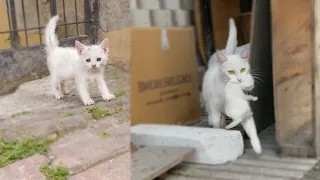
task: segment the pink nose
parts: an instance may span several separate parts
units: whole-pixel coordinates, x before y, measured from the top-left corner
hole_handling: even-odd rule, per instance
[[[97,66],[96,65],[92,65],[93,68]]]
[[[243,80],[241,78],[237,78],[238,82],[241,82]]]

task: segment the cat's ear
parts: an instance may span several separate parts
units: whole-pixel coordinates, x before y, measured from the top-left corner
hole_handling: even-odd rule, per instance
[[[100,45],[102,49],[103,49],[105,53],[108,53],[109,49],[109,42],[108,38],[105,38],[101,43]]]
[[[240,54],[240,56],[243,60],[244,59],[248,60],[250,55],[250,51],[248,51],[250,50],[246,51]]]
[[[77,50],[78,54],[82,55],[84,50],[85,50],[85,48],[86,46],[78,41],[76,39],[75,44],[75,46]]]
[[[227,57],[222,53],[219,51],[217,51],[217,57],[219,64],[222,64],[226,62],[227,61]]]

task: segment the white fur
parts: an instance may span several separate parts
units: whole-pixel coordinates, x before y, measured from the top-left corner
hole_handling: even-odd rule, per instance
[[[249,55],[246,53],[239,55],[234,55],[224,56],[221,52],[217,51],[210,58],[208,65],[208,69],[204,75],[202,92],[209,118],[208,120],[209,124],[216,128],[221,128],[220,122],[221,112],[224,112],[225,94],[225,86],[228,81],[237,82],[237,76],[231,76],[226,72],[229,70],[228,67],[238,69],[243,67],[247,68],[247,72],[238,76],[242,79],[242,82],[239,84],[243,90],[249,91],[253,89],[254,85],[254,81],[250,73],[250,67],[249,63],[245,59],[241,58],[241,56],[245,57]],[[228,41],[226,49],[229,52],[235,52],[237,44],[237,31],[233,19],[230,19],[229,22],[230,27]],[[220,58],[223,62],[223,57],[224,59],[225,63],[219,62],[218,54],[223,56]]]
[[[243,91],[239,86],[239,85],[229,82],[228,82],[225,87],[225,114],[229,117],[233,119],[233,120],[234,121],[224,128],[226,129],[230,129],[234,127],[239,124],[242,120],[252,116],[252,112],[250,107],[249,100],[256,101],[258,100],[258,98],[254,96],[250,95],[246,95]]]
[[[250,107],[247,100],[250,99],[254,100],[256,98],[249,96],[244,96],[242,90],[247,91],[251,91],[254,87],[254,81],[253,77],[250,73],[250,64],[248,63],[249,55],[249,51],[241,54],[232,54],[235,52],[237,44],[237,31],[232,19],[229,19],[229,25],[230,27],[228,41],[225,54],[218,51],[211,56],[208,65],[208,69],[204,75],[202,92],[205,103],[205,106],[208,113],[208,123],[216,128],[221,128],[221,113],[226,111],[225,106],[227,103],[228,114],[232,116],[234,122],[229,125],[228,128],[232,127],[236,124],[241,123],[244,129],[250,138],[251,139],[251,143],[256,153],[261,153],[261,149],[260,142],[257,135],[255,124]],[[230,97],[239,95],[243,100],[237,101],[235,105],[229,105],[234,101],[226,97],[226,85],[228,82],[231,87],[233,86],[238,87],[236,93]],[[235,73],[231,75],[227,72],[232,69]],[[244,105],[244,109],[237,111],[237,109]],[[243,68],[247,69],[243,72],[239,72]],[[248,117],[245,119],[240,119],[244,117]],[[227,93],[232,93],[232,90]]]
[[[258,155],[262,152],[260,143],[256,130],[253,114],[250,107],[249,100],[256,101],[258,100],[258,98],[254,96],[250,95],[246,95],[243,91],[239,86],[240,85],[230,82],[228,82],[225,87],[225,111],[226,115],[233,119],[233,122],[226,126],[226,130],[234,127],[240,123],[241,123],[244,129],[248,135],[250,139],[251,144],[254,150]]]
[[[54,94],[57,99],[62,99],[65,95],[69,93],[65,86],[65,81],[68,80],[74,79],[76,83],[78,92],[82,100],[85,105],[91,105],[95,103],[91,98],[88,91],[88,80],[94,80],[96,83],[102,95],[102,99],[109,100],[115,98],[109,91],[105,81],[104,80],[104,67],[107,63],[108,58],[107,54],[108,54],[109,43],[107,38],[103,40],[100,45],[86,46],[77,41],[75,43],[76,48],[64,47],[58,47],[59,43],[55,31],[56,25],[59,18],[58,16],[54,16],[49,22],[46,28],[45,34],[47,55],[47,62],[49,71],[50,71],[52,87]],[[97,58],[101,58],[99,62]]]

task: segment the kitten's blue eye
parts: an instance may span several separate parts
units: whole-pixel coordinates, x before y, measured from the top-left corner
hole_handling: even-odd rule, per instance
[[[91,61],[88,57],[88,59],[86,59],[86,62],[90,62]]]
[[[97,58],[97,61],[101,61],[101,58]]]

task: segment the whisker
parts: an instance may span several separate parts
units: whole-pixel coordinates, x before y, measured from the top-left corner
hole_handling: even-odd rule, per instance
[[[255,73],[251,73],[249,74],[258,76],[263,77],[263,75],[261,74]]]
[[[257,79],[261,81],[262,82],[264,82],[262,78],[257,76],[251,76],[255,79]]]

